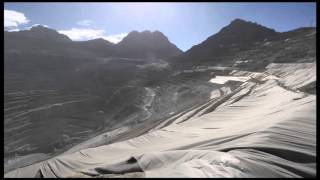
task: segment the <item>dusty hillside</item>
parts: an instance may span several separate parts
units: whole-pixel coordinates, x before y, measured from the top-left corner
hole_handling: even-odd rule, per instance
[[[14,40],[7,44],[5,51],[5,163],[5,177],[210,177],[314,177],[316,173],[316,71],[315,28],[303,28],[281,33],[260,25],[238,19],[205,41],[177,57],[160,59],[165,53],[161,50],[162,42],[146,51],[147,58],[133,58],[132,52],[143,50],[150,41],[160,40],[167,45],[167,39],[159,32],[135,32],[122,43],[124,57],[108,57],[103,53],[114,52],[113,45],[102,40],[76,44],[62,36],[52,33],[59,41],[46,41],[43,51],[14,46]],[[130,49],[132,41],[142,45]],[[41,41],[32,38],[38,48]],[[65,49],[55,45],[62,43],[66,44]],[[150,55],[149,50],[154,52],[159,58]],[[151,34],[156,34],[157,38],[150,38]]]

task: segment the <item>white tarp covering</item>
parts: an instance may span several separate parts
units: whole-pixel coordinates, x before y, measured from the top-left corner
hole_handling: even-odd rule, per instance
[[[215,99],[193,110],[191,114],[167,121],[157,128],[141,136],[124,141],[108,145],[85,149],[74,153],[62,155],[43,162],[15,170],[5,174],[5,177],[35,177],[38,172],[44,177],[69,177],[80,172],[97,174],[114,172],[114,168],[124,174],[134,171],[143,171],[145,177],[315,177],[316,173],[316,95],[297,92],[279,86],[278,80],[270,78],[260,83],[246,82],[237,90],[222,97],[217,100]],[[128,159],[133,157],[136,161],[136,165],[130,165]],[[300,71],[310,73],[314,71]]]
[[[216,76],[216,77],[209,80],[209,82],[219,84],[224,84],[228,81],[237,81],[244,82],[248,80],[249,79],[251,78],[249,77],[245,77],[247,76],[241,77],[225,76]]]

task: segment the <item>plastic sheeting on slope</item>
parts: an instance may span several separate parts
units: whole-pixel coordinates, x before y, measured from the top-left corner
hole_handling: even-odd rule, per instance
[[[143,135],[132,139],[104,146],[82,150],[75,153],[60,156],[41,163],[15,170],[4,175],[8,177],[33,177],[39,172],[45,177],[68,177],[80,172],[94,172],[101,174],[97,169],[110,168],[117,169],[121,161],[123,166],[133,156],[147,177],[315,177],[316,171],[316,96],[296,92],[280,87],[276,80],[271,79],[254,87],[246,86],[237,93],[230,97],[213,111],[200,116],[193,116],[182,122],[178,118],[167,125]],[[249,94],[247,88],[252,88]],[[126,174],[126,168],[121,172]]]
[[[244,77],[240,77],[226,76],[216,76],[216,77],[209,80],[209,82],[219,84],[224,84],[229,81],[239,81],[243,82],[248,80],[250,78],[245,76]]]
[[[272,63],[266,67],[267,71],[266,72],[270,74],[277,75],[275,76],[281,77],[281,82],[286,86],[290,86],[290,88],[297,89],[308,84],[313,82],[316,81],[316,64],[315,62],[313,63],[298,63],[300,64],[290,63],[282,64],[276,63]]]

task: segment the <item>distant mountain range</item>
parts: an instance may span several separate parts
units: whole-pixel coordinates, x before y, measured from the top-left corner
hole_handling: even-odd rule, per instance
[[[6,52],[20,52],[37,53],[41,51],[47,51],[56,54],[89,56],[108,57],[142,58],[165,58],[178,55],[182,53],[182,51],[169,41],[169,39],[159,31],[152,32],[148,31],[139,32],[135,31],[130,32],[122,41],[117,44],[114,44],[102,38],[85,41],[72,41],[66,36],[52,29],[40,25],[31,28],[30,30],[24,30],[16,32],[5,32],[5,48]]]
[[[220,63],[223,58],[224,63],[230,59],[236,59],[234,56],[240,52],[244,52],[255,47],[262,42],[267,42],[283,40],[292,37],[297,37],[307,33],[312,33],[316,28],[301,28],[292,31],[281,33],[253,22],[247,21],[240,19],[235,19],[230,24],[223,28],[217,33],[209,37],[204,41],[197,45],[195,45],[185,52],[182,51],[169,41],[169,39],[162,33],[158,31],[145,31],[141,32],[135,31],[130,32],[125,38],[117,44],[112,43],[102,38],[85,41],[72,41],[65,35],[59,33],[55,30],[41,26],[41,25],[33,27],[29,30],[24,30],[16,32],[5,32],[4,38],[5,40],[5,52],[24,53],[42,53],[64,55],[76,57],[111,57],[134,58],[159,58],[170,59],[180,61],[198,63],[208,62],[215,63]]]

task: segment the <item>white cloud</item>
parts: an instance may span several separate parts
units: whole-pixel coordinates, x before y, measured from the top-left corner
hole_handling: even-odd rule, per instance
[[[92,39],[102,38],[109,41],[113,43],[117,43],[121,41],[128,33],[123,33],[106,36],[104,35],[105,31],[106,30],[100,29],[96,29],[78,28],[72,28],[68,30],[60,30],[58,31],[59,33],[67,35],[70,39],[77,41],[91,40]]]
[[[22,13],[16,11],[10,10],[4,10],[4,27],[9,28],[13,28],[19,26],[21,24],[25,24],[29,22],[29,18],[28,20],[25,15]]]
[[[117,43],[121,41],[125,36],[127,36],[128,33],[122,33],[118,34],[107,36],[102,37],[102,38],[107,40],[113,43]]]
[[[49,28],[49,26],[41,24],[33,24],[35,25],[30,25],[32,26],[25,27],[21,29],[13,27],[7,28],[4,30],[10,32],[15,32],[23,30],[30,30],[32,27],[41,26],[48,28]]]
[[[13,28],[15,29],[9,29],[5,31],[12,32],[16,32],[21,30],[17,28]]]
[[[77,24],[77,25],[84,26],[88,26],[92,24],[94,22],[90,20],[80,20],[82,21],[78,21]]]
[[[105,30],[97,29],[99,30],[94,29],[90,29],[76,28],[71,28],[73,29],[65,30],[60,30],[58,31],[59,33],[67,35],[70,39],[78,41],[85,40],[87,40],[99,38],[103,37],[103,35],[105,32]]]

